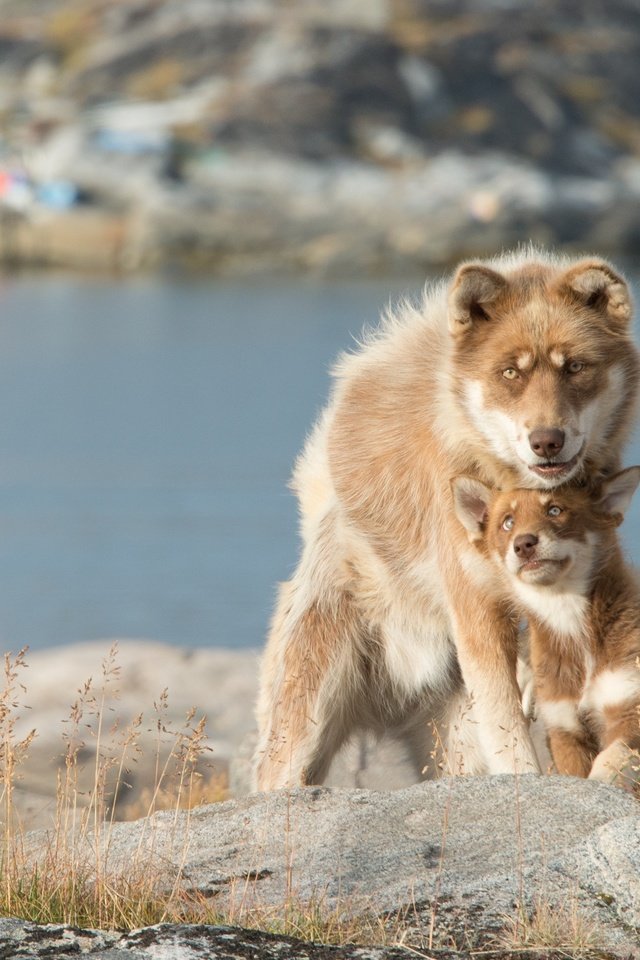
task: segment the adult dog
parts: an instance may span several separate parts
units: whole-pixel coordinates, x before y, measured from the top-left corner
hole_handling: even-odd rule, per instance
[[[581,483],[616,472],[632,416],[638,380],[638,356],[630,338],[631,300],[625,280],[602,259],[571,260],[529,250],[487,261],[462,264],[451,282],[427,289],[419,308],[404,303],[357,351],[338,360],[332,397],[297,462],[293,483],[300,501],[303,550],[294,578],[282,586],[262,666],[256,774],[259,789],[323,782],[335,752],[356,728],[394,731],[405,736],[418,771],[426,764],[427,727],[432,720],[448,721],[468,693],[480,756],[466,761],[466,771],[485,769],[494,774],[540,769],[522,711],[516,677],[517,624],[507,598],[495,594],[495,570],[471,545],[454,512],[449,478],[459,474],[475,477],[491,487],[520,486],[548,489],[567,482]]]

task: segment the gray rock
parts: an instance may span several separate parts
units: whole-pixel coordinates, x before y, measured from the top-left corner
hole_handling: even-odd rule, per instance
[[[134,849],[171,885],[179,874],[187,889],[201,892],[216,909],[241,923],[244,911],[259,908],[276,909],[293,900],[305,903],[321,900],[329,908],[338,906],[352,915],[404,916],[410,928],[410,941],[422,946],[432,926],[438,944],[488,945],[520,908],[529,914],[541,903],[560,918],[576,912],[596,926],[600,945],[636,957],[640,921],[638,846],[640,811],[635,800],[615,788],[565,777],[501,777],[441,780],[391,792],[327,788],[311,788],[261,795],[197,809],[175,819],[173,814],[159,813],[149,820],[114,825],[109,834],[109,863],[116,869],[126,869]],[[43,848],[43,837],[31,835],[35,850]]]
[[[412,955],[403,949],[364,948],[352,946],[344,948],[304,943],[293,938],[274,936],[259,931],[225,927],[163,924],[134,931],[128,934],[80,929],[68,926],[30,924],[12,919],[0,919],[0,957],[10,960],[49,960],[53,958],[87,956],[97,960],[255,960],[259,958],[279,960],[404,960]]]
[[[631,816],[612,820],[600,827],[579,844],[564,863],[563,868],[570,874],[574,871],[579,876],[582,887],[596,898],[615,905],[616,914],[624,921],[636,929],[640,926],[640,818],[637,813]]]
[[[354,945],[340,946],[304,942],[289,937],[275,936],[255,930],[220,926],[163,924],[138,930],[122,935],[52,925],[38,926],[9,919],[0,921],[0,956],[9,960],[49,960],[53,957],[89,956],[96,960],[409,960],[418,956],[426,960],[463,960],[470,953],[446,949],[426,952],[396,948],[363,947]],[[482,953],[484,960],[506,960],[520,955],[506,950],[497,949]],[[544,949],[544,960],[568,960],[568,952]],[[589,954],[581,952],[580,960],[606,960],[605,953]]]
[[[54,925],[39,926],[9,919],[0,921],[0,956],[9,960],[49,960],[53,957],[89,956],[96,960],[409,960],[418,956],[426,960],[459,960],[470,955],[455,950],[441,949],[429,954],[399,947],[365,947],[353,945],[339,946],[305,942],[290,937],[276,936],[256,930],[221,926],[160,924],[121,935]],[[505,950],[497,949],[482,953],[485,960],[506,960],[518,955]],[[568,954],[564,951],[544,950],[544,960],[567,960]],[[605,954],[599,952],[593,960],[606,960]],[[587,954],[581,953],[581,960],[588,960]]]

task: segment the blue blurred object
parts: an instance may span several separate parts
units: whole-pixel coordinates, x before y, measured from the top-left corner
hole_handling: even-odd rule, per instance
[[[121,130],[114,128],[100,128],[92,135],[92,140],[95,147],[107,153],[114,153],[131,156],[152,155],[163,154],[168,147],[170,138],[166,132],[160,131]]]
[[[36,198],[38,202],[47,207],[57,210],[63,210],[68,209],[78,202],[79,194],[78,188],[70,181],[61,180],[48,182],[39,185],[36,190]]]

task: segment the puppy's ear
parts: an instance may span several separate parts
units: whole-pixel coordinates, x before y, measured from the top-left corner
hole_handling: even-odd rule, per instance
[[[474,478],[466,476],[459,476],[451,479],[451,486],[456,516],[468,532],[470,540],[481,540],[484,535],[484,530],[488,515],[492,494],[490,488]]]
[[[599,509],[607,515],[616,518],[618,523],[622,521],[640,481],[640,466],[633,466],[622,471],[605,481],[602,485],[602,493],[598,505]]]
[[[612,332],[625,332],[632,314],[632,301],[630,292],[624,279],[616,273],[610,265],[601,260],[586,260],[577,264],[565,273],[561,282],[583,305],[599,312],[607,318]]]
[[[460,267],[454,278],[449,295],[449,330],[455,337],[465,334],[468,330],[489,319],[489,312],[491,305],[507,287],[507,280],[499,273],[481,264],[470,264]]]

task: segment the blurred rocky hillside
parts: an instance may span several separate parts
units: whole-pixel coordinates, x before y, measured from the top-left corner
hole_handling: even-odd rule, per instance
[[[411,271],[526,240],[628,255],[640,247],[640,8],[638,0],[538,0],[535,5],[509,0],[0,0],[0,256],[7,261],[130,268],[178,262],[220,272],[299,270],[349,274]]]

